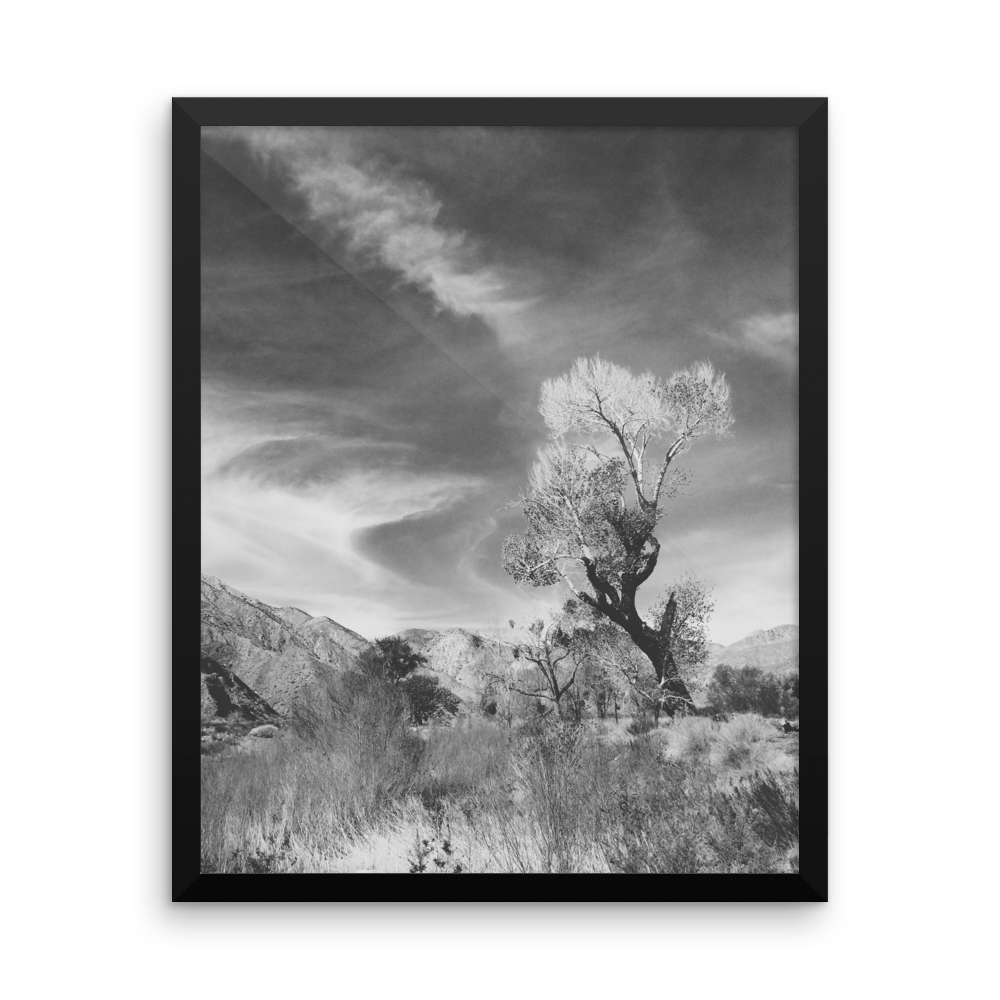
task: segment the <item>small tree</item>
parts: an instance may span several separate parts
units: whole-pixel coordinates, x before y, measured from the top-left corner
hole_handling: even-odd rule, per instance
[[[733,667],[723,664],[716,668],[708,690],[709,702],[714,710],[726,712],[755,712],[765,716],[782,714],[785,700],[781,681],[774,675],[752,666]]]
[[[649,372],[639,375],[597,357],[577,360],[569,374],[543,383],[540,409],[554,442],[540,451],[526,491],[518,501],[528,525],[524,532],[504,540],[503,567],[520,585],[543,586],[564,582],[580,601],[624,630],[650,663],[669,712],[692,700],[679,672],[671,643],[677,605],[675,595],[668,596],[657,619],[647,623],[636,609],[636,593],[656,569],[661,545],[653,533],[663,514],[662,502],[677,494],[684,480],[670,467],[700,436],[726,436],[732,423],[729,385],[708,363],[701,363],[663,380]],[[659,460],[650,461],[655,443],[667,433],[672,438]],[[588,437],[586,445],[568,441],[570,434]]]
[[[589,698],[599,719],[603,720],[613,711],[617,717],[618,702],[615,696],[615,690],[612,675],[603,665],[588,658],[581,658],[579,662],[579,670],[577,678],[577,686],[583,688],[583,696]]]
[[[408,759],[413,748],[407,726],[410,716],[410,704],[404,689],[404,679],[426,660],[397,635],[378,639],[359,654],[357,668],[327,681],[325,697],[316,700],[323,708],[301,708],[296,714],[299,725],[329,748],[335,745],[347,751],[356,762],[366,762],[365,766],[374,766],[371,762],[380,762],[379,767],[389,767],[392,760],[402,755]]]
[[[798,719],[799,713],[799,674],[797,669],[794,673],[785,675],[781,680],[782,695],[781,702],[781,713],[785,716]]]
[[[663,597],[651,608],[650,615],[666,632],[678,675],[689,692],[694,689],[704,689],[708,684],[710,668],[706,667],[709,650],[709,620],[715,606],[710,585],[688,573],[667,588],[668,597]],[[693,702],[686,707],[693,707]]]
[[[579,668],[571,656],[572,625],[566,613],[552,617],[540,616],[526,625],[518,625],[511,620],[503,642],[497,644],[510,651],[511,661],[504,665],[497,663],[488,676],[488,681],[501,686],[509,692],[539,704],[539,714],[546,715],[553,711],[562,716],[570,700],[565,696],[573,689]]]
[[[641,654],[624,631],[609,621],[597,618],[575,629],[571,640],[575,659],[581,666],[600,718],[604,718],[610,708],[617,724],[619,720],[619,711],[628,701],[631,686],[629,678],[641,671]]]
[[[695,670],[707,660],[709,641],[708,623],[715,606],[710,585],[689,573],[673,583],[668,589],[668,597],[660,599],[651,609],[650,616],[669,627],[669,643],[674,660],[679,672],[689,687],[696,678]],[[673,599],[674,609],[668,608]]]
[[[514,648],[507,640],[507,627],[514,628],[513,621],[506,627],[493,620],[486,628],[481,638],[481,645],[484,655],[475,662],[475,670],[478,676],[480,694],[478,709],[483,715],[510,727],[517,716],[524,714],[528,700],[511,689],[509,681],[513,680]]]
[[[557,714],[562,714],[564,696],[575,684],[577,668],[570,658],[571,653],[568,634],[559,620],[547,621],[543,618],[538,618],[525,627],[515,631],[520,633],[514,645],[514,658],[531,667],[521,674],[520,682],[512,683],[513,691],[542,703],[548,703]],[[547,714],[543,708],[541,714]]]
[[[578,724],[582,722],[587,714],[587,695],[591,693],[588,689],[581,687],[578,674],[576,683],[570,687],[566,693],[561,705],[560,710],[564,718]]]
[[[400,686],[409,706],[411,720],[414,725],[423,725],[435,718],[441,719],[456,715],[461,700],[452,692],[441,686],[438,678],[419,674],[411,674],[404,679]]]
[[[427,663],[426,657],[416,651],[401,637],[393,635],[375,639],[374,645],[360,653],[359,662],[361,670],[368,675],[380,677],[388,683],[393,685],[398,684],[418,667]]]

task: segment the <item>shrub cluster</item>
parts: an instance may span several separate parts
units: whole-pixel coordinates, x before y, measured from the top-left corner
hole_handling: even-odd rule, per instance
[[[452,692],[441,686],[438,678],[415,674],[405,678],[401,686],[409,707],[410,718],[414,725],[423,725],[434,720],[443,720],[455,715],[460,705],[460,699]]]
[[[736,668],[726,665],[718,665],[708,687],[708,703],[711,711],[725,713],[739,713],[752,712],[767,716],[782,716],[797,718],[799,713],[799,682],[798,672],[778,676],[750,666]]]

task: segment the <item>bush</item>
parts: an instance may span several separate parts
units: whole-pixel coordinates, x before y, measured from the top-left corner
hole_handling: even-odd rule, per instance
[[[708,688],[708,701],[712,712],[743,713],[749,712],[775,716],[783,714],[783,695],[782,684],[778,677],[754,667],[747,666],[736,668],[726,665],[720,665],[716,669]]]
[[[640,736],[648,733],[656,728],[656,723],[650,714],[641,714],[634,717],[626,728],[626,732],[632,736]]]
[[[340,781],[351,789],[350,795],[365,803],[365,809],[377,812],[412,789],[424,743],[410,729],[410,707],[402,687],[381,670],[366,668],[356,672],[348,672],[330,680],[325,691],[317,691],[308,706],[300,705],[293,721],[297,734],[324,752],[343,772]]]
[[[379,678],[389,683],[397,683],[427,662],[423,655],[413,650],[411,646],[399,636],[389,636],[376,639],[372,647],[363,651],[358,658],[362,672],[370,676]]]
[[[561,704],[561,713],[564,718],[578,724],[582,723],[588,712],[588,706],[585,694],[575,686],[564,694]]]
[[[791,718],[799,718],[799,674],[797,670],[792,674],[787,675],[781,679],[781,715]]]
[[[409,706],[410,718],[415,725],[423,725],[435,718],[442,718],[454,716],[460,705],[460,699],[446,688],[441,686],[438,678],[412,674],[401,683],[401,688]]]
[[[425,799],[424,806],[430,818],[432,829],[430,838],[422,837],[417,832],[412,853],[408,858],[409,864],[409,873],[463,873],[465,869],[457,857],[452,840],[451,824],[445,815],[445,807],[439,799]]]
[[[695,761],[703,760],[708,754],[717,736],[717,731],[711,720],[703,717],[690,716],[676,720],[670,728],[670,742],[676,748],[680,755]]]
[[[758,715],[748,714],[737,716],[721,726],[710,753],[711,762],[718,770],[726,772],[741,772],[745,774],[757,774],[769,769],[786,756],[779,743],[775,726]]]

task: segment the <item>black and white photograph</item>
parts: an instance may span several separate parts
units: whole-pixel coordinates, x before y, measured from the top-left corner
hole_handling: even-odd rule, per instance
[[[175,467],[189,463],[200,506],[199,874],[800,874],[800,736],[823,731],[824,700],[800,707],[800,536],[826,532],[822,517],[800,524],[800,398],[825,387],[801,383],[799,337],[825,349],[825,317],[800,310],[800,135],[794,124],[571,124],[567,125],[201,124],[198,156],[198,454],[175,450]],[[815,691],[826,671],[816,627],[802,648]],[[175,648],[175,669],[193,680],[190,650]]]

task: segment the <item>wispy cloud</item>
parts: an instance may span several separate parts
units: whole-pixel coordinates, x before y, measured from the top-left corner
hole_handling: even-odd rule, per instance
[[[499,331],[530,302],[511,293],[508,282],[496,269],[480,263],[476,248],[466,233],[446,227],[439,220],[443,205],[428,185],[358,155],[349,141],[322,129],[239,128],[214,130],[217,138],[241,139],[263,160],[286,171],[295,190],[304,198],[310,219],[345,237],[348,251],[361,266],[381,266],[397,273],[405,282],[431,295],[437,307],[463,317],[478,316]]]
[[[708,331],[710,336],[740,350],[764,356],[793,368],[798,360],[799,315],[795,311],[779,314],[765,314],[751,316],[740,321],[735,331],[725,332],[712,330]]]
[[[375,526],[442,513],[481,487],[472,477],[407,475],[392,471],[354,469],[338,481],[291,487],[244,471],[231,474],[220,472],[206,477],[202,482],[203,566],[207,571],[261,597],[300,602],[312,613],[324,613],[368,635],[398,620],[400,607],[441,608],[443,595],[433,586],[417,585],[366,554],[358,545],[358,534]]]
[[[779,315],[767,315],[755,316],[743,321],[741,331],[745,342],[753,349],[786,362],[793,362],[797,356],[799,322],[797,313],[787,313]]]
[[[480,621],[485,606],[517,604],[478,573],[478,548],[496,525],[476,510],[490,510],[490,501],[478,502],[487,485],[479,475],[415,467],[413,447],[401,442],[386,442],[311,430],[307,421],[275,418],[284,410],[295,413],[287,399],[280,408],[249,396],[237,407],[230,395],[206,386],[202,420],[202,570],[271,604],[300,606],[311,613],[327,615],[370,637],[428,620]],[[406,523],[440,553],[435,573],[413,574],[391,548],[372,549],[370,532]]]

